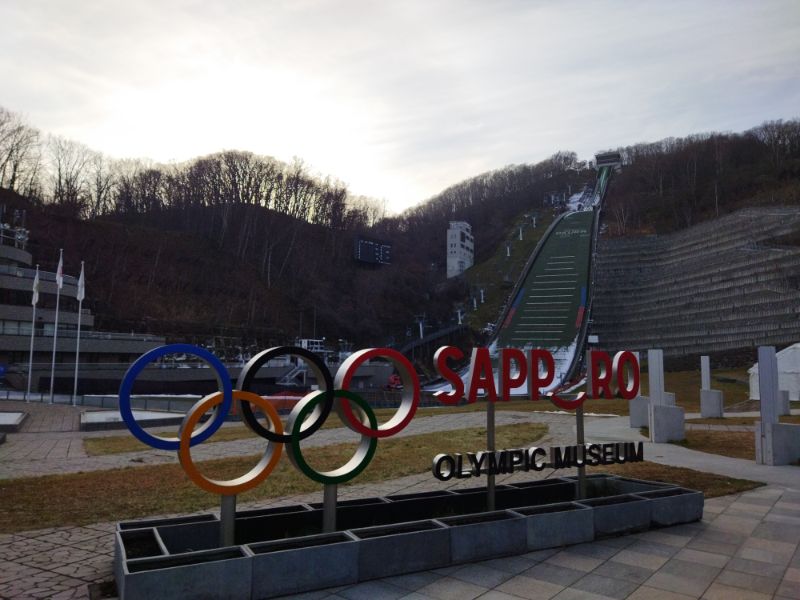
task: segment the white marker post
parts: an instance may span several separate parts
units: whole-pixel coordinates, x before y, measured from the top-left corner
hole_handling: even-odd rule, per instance
[[[777,360],[775,347],[758,347],[758,368],[761,422],[756,426],[757,464],[774,465],[773,446],[773,426],[779,423],[777,407],[778,401],[778,379]]]
[[[711,381],[710,360],[709,356],[701,356],[701,390],[711,390]]]

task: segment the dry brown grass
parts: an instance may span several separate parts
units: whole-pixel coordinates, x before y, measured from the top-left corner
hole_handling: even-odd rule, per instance
[[[755,422],[761,420],[760,417],[744,417],[731,416],[722,418],[707,418],[687,419],[686,424],[693,424],[726,425],[729,426],[754,426]],[[779,417],[780,423],[795,424],[800,424],[800,415],[786,415]]]
[[[150,450],[151,448],[138,441],[133,435],[126,431],[125,433],[84,439],[84,448],[89,456],[94,456]],[[470,405],[457,406],[425,407],[418,409],[415,419],[438,415],[471,412],[486,412],[486,402],[480,401]],[[231,423],[225,425],[204,443],[213,443],[251,438],[255,435],[242,423]],[[520,412],[553,411],[559,409],[547,401],[532,402],[527,400],[515,400],[508,402],[498,402],[495,407],[499,411],[516,411]],[[374,409],[379,423],[385,422],[395,414],[395,409],[391,408]],[[177,435],[178,427],[176,426],[170,429],[162,428],[147,430],[151,433],[163,436],[173,437]],[[335,416],[331,416],[323,426],[323,429],[342,428],[342,422]]]
[[[688,412],[700,412],[699,393],[701,384],[699,371],[665,372],[665,387],[667,391],[675,393],[677,405],[682,407]],[[149,449],[130,434],[126,434],[84,439],[84,448],[90,456],[140,451]],[[713,387],[723,392],[726,407],[748,400],[749,386],[732,380],[746,382],[748,376],[745,369],[714,372]],[[628,400],[616,399],[591,399],[584,404],[585,413],[629,415]],[[547,400],[534,401],[521,399],[496,403],[497,411],[539,412],[560,410]],[[480,401],[470,405],[419,408],[415,418],[452,413],[486,411],[486,402]],[[244,427],[226,426],[212,436],[207,443],[237,440],[252,437],[252,433]],[[396,409],[376,409],[376,415],[380,423],[388,420]],[[323,427],[328,428],[342,427],[340,421],[334,417],[329,419]],[[643,371],[641,383],[642,395],[647,393],[647,373]],[[178,432],[176,427],[171,429],[158,429],[162,435],[174,436]],[[800,417],[795,416],[785,422],[800,422]],[[736,424],[726,418],[725,424]],[[726,381],[718,381],[719,376]]]
[[[696,471],[681,467],[677,467],[645,461],[645,462],[593,467],[587,470],[597,472],[606,472],[635,478],[676,484],[691,489],[702,491],[707,498],[711,498],[749,490],[765,485],[758,482],[721,476],[714,474]]]
[[[685,431],[686,439],[680,442],[672,442],[693,450],[735,458],[739,458],[751,460],[755,460],[755,435],[751,432],[706,431],[696,430]]]
[[[4,533],[56,526],[77,525],[142,517],[152,515],[193,512],[218,505],[219,498],[200,489],[189,481],[176,459],[173,464],[0,481],[0,532]],[[374,459],[362,474],[356,478],[356,483],[368,483],[424,472],[430,468],[432,459],[437,453],[468,452],[485,448],[486,431],[482,427],[454,431],[410,436],[404,438],[380,440]],[[308,479],[291,466],[287,458],[283,456],[278,466],[264,484],[238,497],[242,502],[323,490],[322,486]],[[541,424],[526,423],[496,427],[497,447],[518,447],[534,443],[546,433],[547,427]],[[220,479],[238,477],[250,469],[257,461],[257,457],[247,456],[209,461],[199,463],[205,475]],[[345,463],[352,456],[355,442],[308,449],[304,456],[317,468],[331,468]]]
[[[698,369],[693,371],[665,372],[665,390],[676,394],[676,403],[688,412],[700,412],[701,373]],[[745,368],[735,370],[721,371],[714,371],[712,375],[712,388],[723,392],[725,408],[746,401],[749,397],[748,375]],[[642,394],[646,396],[648,389],[648,378],[645,370],[642,374]]]

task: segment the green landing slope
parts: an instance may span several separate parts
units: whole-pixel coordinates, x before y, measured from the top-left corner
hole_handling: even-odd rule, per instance
[[[555,225],[540,248],[534,262],[517,291],[498,333],[497,347],[565,349],[569,348],[576,340],[585,316],[588,296],[594,210],[586,210],[567,214]]]

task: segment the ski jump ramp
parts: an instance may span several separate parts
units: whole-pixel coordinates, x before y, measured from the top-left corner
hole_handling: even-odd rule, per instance
[[[562,388],[579,375],[587,336],[592,294],[592,267],[602,203],[612,171],[613,165],[599,167],[596,184],[571,197],[568,203],[568,211],[558,217],[550,226],[531,255],[510,297],[510,301],[497,326],[495,336],[488,346],[494,361],[502,348],[516,348],[526,352],[534,348],[547,349],[554,357],[556,376],[550,387],[541,391],[546,392]],[[450,387],[448,383],[436,382],[426,387],[426,391],[448,391]],[[512,395],[528,395],[527,385],[513,390]],[[469,369],[459,374],[465,378]]]

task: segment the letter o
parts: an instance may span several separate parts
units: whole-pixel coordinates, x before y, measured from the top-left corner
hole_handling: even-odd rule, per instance
[[[640,371],[638,362],[635,355],[629,351],[620,351],[614,356],[613,363],[614,380],[619,394],[623,399],[630,400],[636,397],[639,393],[640,379]]]
[[[440,454],[434,457],[432,470],[434,477],[442,481],[446,481],[452,478],[455,472],[455,460],[452,456],[445,454]],[[443,468],[446,464],[448,470],[445,473]]]

